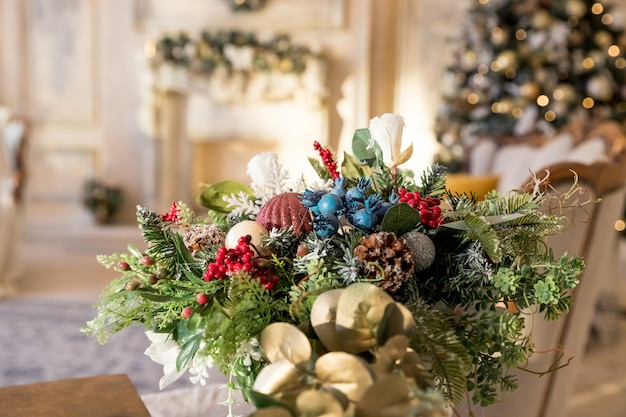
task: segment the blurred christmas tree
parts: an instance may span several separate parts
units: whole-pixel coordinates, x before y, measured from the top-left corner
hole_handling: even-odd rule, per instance
[[[596,0],[475,0],[461,33],[452,63],[445,72],[443,104],[439,111],[436,123],[437,134],[443,149],[438,159],[452,170],[459,168],[463,158],[463,152],[478,136],[486,134],[508,140],[534,134],[552,135],[562,126],[575,121],[588,124],[600,120],[611,119],[623,123],[626,118],[626,61],[625,57],[626,41],[620,19],[611,2]]]

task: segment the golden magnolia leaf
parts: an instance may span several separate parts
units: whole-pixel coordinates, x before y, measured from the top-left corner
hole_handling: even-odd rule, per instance
[[[355,417],[406,417],[409,413],[411,406],[411,401],[407,384],[405,380],[399,375],[395,374],[389,374],[381,377],[366,391],[360,401],[356,404]]]
[[[277,322],[269,325],[264,329],[261,335],[261,349],[262,353],[270,363],[286,360],[296,365],[307,362],[311,356],[311,345],[306,335],[295,326],[288,323]]]
[[[383,290],[372,284],[362,282],[350,285],[341,293],[337,307],[336,319],[337,331],[345,351],[352,353],[360,353],[374,348],[377,343],[377,329],[384,316],[386,305],[395,302],[392,297]]]
[[[400,153],[393,163],[392,166],[398,166],[408,161],[411,157],[413,153],[413,144],[411,143],[408,148],[407,148]]]
[[[420,356],[413,349],[408,349],[399,365],[405,377],[414,380],[417,385],[422,389],[426,389],[433,386],[434,382],[432,378],[432,374],[428,371]]]
[[[400,334],[409,336],[410,332],[417,326],[411,312],[407,307],[400,303],[394,302],[386,306],[383,319],[379,327],[377,336],[378,340],[378,345],[384,345],[389,338],[395,335]]]
[[[296,401],[296,409],[297,407],[299,417],[343,417],[343,408],[339,401],[330,393],[328,392],[311,389],[301,392]]]
[[[350,401],[355,402],[359,400],[363,394],[373,384],[373,375],[367,363],[362,359],[354,355],[344,352],[330,352],[318,358],[315,364],[315,373],[324,386],[328,386],[338,390],[346,395]]]
[[[273,397],[277,400],[291,406],[295,405],[295,400],[297,396],[305,387],[301,381],[303,374],[301,370],[288,360],[284,359],[265,366],[259,373],[253,384],[253,390],[262,394],[268,395]]]
[[[317,336],[325,347],[330,351],[340,351],[344,349],[340,338],[336,330],[336,314],[339,298],[344,289],[333,289],[320,294],[315,301],[311,309],[310,318],[311,324]]]
[[[377,375],[387,374],[393,371],[399,361],[404,358],[408,347],[408,338],[404,335],[394,335],[386,341],[386,343],[376,351],[376,361],[374,365]]]

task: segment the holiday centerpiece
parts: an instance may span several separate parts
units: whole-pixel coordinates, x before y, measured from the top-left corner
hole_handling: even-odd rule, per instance
[[[476,196],[450,193],[446,188],[446,169],[436,164],[418,176],[400,166],[411,157],[413,146],[400,150],[404,121],[397,115],[387,114],[372,119],[369,127],[355,131],[351,154],[345,153],[340,164],[332,151],[315,142],[320,158],[309,158],[320,179],[289,177],[273,153],[258,154],[247,164],[251,185],[225,181],[208,186],[197,199],[208,211],[200,216],[182,202],[174,203],[168,213],[160,214],[138,206],[137,216],[147,247],[142,250],[129,245],[128,252],[98,256],[100,263],[121,273],[102,293],[95,318],[82,330],[104,343],[109,335],[135,324],[144,326],[152,345],[145,351],[165,365],[161,388],[188,371],[194,382],[204,383],[211,365],[231,377],[230,389],[237,389],[258,408],[254,416],[441,416],[465,400],[482,406],[492,404],[517,386],[510,370],[524,367],[534,352],[531,328],[525,324],[538,316],[551,321],[568,312],[583,260],[566,254],[556,259],[546,244],[546,237],[564,230],[562,213],[550,211],[550,200],[560,198],[537,185],[530,193],[512,191],[503,196],[492,190],[479,202]]]

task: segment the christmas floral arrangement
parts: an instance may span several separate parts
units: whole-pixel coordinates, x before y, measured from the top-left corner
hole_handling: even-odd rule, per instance
[[[230,389],[240,389],[245,399],[256,406],[255,416],[441,416],[462,402],[489,406],[517,386],[510,370],[524,367],[534,351],[529,324],[536,315],[552,321],[567,312],[572,302],[571,292],[583,267],[582,259],[566,255],[556,259],[545,243],[546,237],[560,232],[565,225],[560,213],[546,209],[554,196],[538,186],[530,193],[512,192],[502,196],[493,190],[479,201],[474,195],[453,194],[446,189],[446,169],[436,164],[417,177],[400,166],[410,158],[413,146],[400,150],[404,121],[395,114],[373,118],[368,128],[356,130],[352,150],[339,161],[330,149],[314,144],[320,158],[309,158],[320,179],[312,180],[288,176],[273,153],[259,154],[248,163],[249,185],[226,181],[208,186],[197,199],[208,211],[202,216],[180,201],[162,215],[138,206],[138,221],[147,245],[144,251],[130,245],[127,252],[99,256],[100,263],[121,273],[102,293],[95,318],[82,330],[104,343],[109,335],[132,325],[144,326],[152,344],[145,352],[165,364],[161,387],[189,371],[192,380],[203,384],[212,365],[231,377]]]

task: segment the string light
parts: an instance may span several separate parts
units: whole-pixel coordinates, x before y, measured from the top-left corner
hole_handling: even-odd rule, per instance
[[[512,111],[513,118],[514,117],[518,119],[522,117],[524,112],[523,113],[523,109],[519,107],[515,107]]]
[[[604,8],[602,4],[598,3],[596,3],[592,5],[591,10],[593,14],[599,15],[603,12]]]
[[[551,122],[555,120],[556,118],[556,114],[554,111],[550,110],[545,113],[544,117],[546,121]]]
[[[587,98],[583,99],[582,104],[584,108],[589,109],[593,108],[595,104],[595,101],[590,97],[585,97]]]
[[[602,23],[606,24],[604,25],[609,25],[613,23],[613,17],[612,15],[607,13],[608,14],[603,15],[601,19]]]
[[[615,63],[616,68],[621,69],[622,69],[626,68],[626,59],[622,57],[621,57],[617,59]]]
[[[620,53],[620,48],[616,45],[612,45],[608,48],[608,52],[609,56],[613,57],[617,57]]]
[[[516,39],[521,41],[526,39],[527,35],[526,31],[523,29],[518,29],[515,34]]]
[[[583,68],[587,69],[591,69],[595,66],[595,62],[593,58],[589,57],[587,57],[583,59],[582,64]]]
[[[475,73],[472,79],[475,84],[479,85],[483,83],[484,81],[484,76],[480,73]]]
[[[562,100],[565,96],[565,94],[563,90],[561,89],[556,89],[553,93],[553,98],[556,100]]]
[[[468,103],[473,104],[477,104],[479,101],[479,96],[475,93],[470,93],[467,98]]]
[[[546,95],[540,95],[537,99],[536,101],[539,106],[544,107],[548,105],[550,101],[548,96]]]

